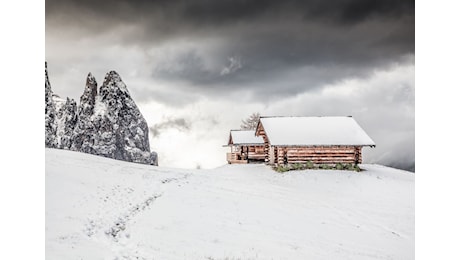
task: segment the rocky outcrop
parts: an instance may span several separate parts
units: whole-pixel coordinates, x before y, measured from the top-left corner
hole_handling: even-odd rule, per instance
[[[45,68],[45,86],[46,92],[45,96],[46,108],[45,113],[46,147],[66,149],[98,155],[115,159],[145,164],[158,165],[158,160],[156,152],[150,152],[148,125],[137,106],[131,97],[127,88],[119,75],[114,70],[107,73],[98,93],[96,80],[90,72],[88,75],[84,92],[80,99],[80,104],[77,108],[76,102],[68,97],[65,101],[52,93],[48,79],[47,71]]]
[[[61,105],[57,106],[56,119],[56,128],[57,144],[57,148],[64,149],[70,149],[73,141],[72,138],[76,124],[78,119],[77,114],[77,103],[72,99],[67,98]],[[56,98],[53,99],[56,100]]]
[[[142,163],[148,163],[156,160],[155,154],[150,153],[150,149],[147,123],[130,95],[126,86],[119,75],[114,71],[110,71],[106,75],[96,100],[96,109],[93,115],[93,121],[98,137],[95,141],[94,147],[99,151],[100,155],[116,159]]]
[[[47,67],[47,63],[45,61],[45,147],[53,148],[57,148],[56,125],[55,119],[56,115],[56,111],[55,104],[53,101],[53,94],[49,80],[48,75]]]
[[[79,151],[94,154],[98,153],[93,148],[95,143],[96,133],[97,132],[94,126],[92,119],[94,112],[95,102],[97,94],[97,84],[96,80],[93,75],[89,73],[86,80],[86,84],[85,89],[80,99],[80,105],[78,108],[78,120],[74,130],[73,137],[73,142],[71,148],[71,150]]]

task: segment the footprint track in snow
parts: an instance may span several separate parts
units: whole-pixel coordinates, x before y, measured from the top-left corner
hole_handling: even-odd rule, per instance
[[[105,234],[111,237],[116,242],[117,242],[121,235],[122,232],[126,230],[127,223],[133,218],[141,212],[149,208],[150,205],[158,198],[162,196],[162,192],[161,194],[153,194],[155,195],[149,197],[144,201],[131,207],[127,212],[118,217],[117,221],[110,227],[105,231]]]

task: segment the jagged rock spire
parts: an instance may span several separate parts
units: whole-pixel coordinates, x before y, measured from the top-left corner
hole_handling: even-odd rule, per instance
[[[57,129],[55,121],[56,114],[56,110],[55,105],[52,98],[53,94],[49,80],[47,67],[47,63],[45,60],[45,147],[56,148],[57,146],[57,142],[56,129]]]
[[[148,125],[137,106],[132,99],[126,86],[117,72],[111,71],[107,73],[98,93],[96,80],[92,74],[88,74],[84,91],[80,99],[80,104],[77,109],[75,101],[68,98],[64,100],[56,96],[53,103],[53,94],[48,80],[47,65],[45,61],[45,86],[46,92],[45,99],[46,107],[45,112],[46,146],[83,152],[131,162],[158,165],[157,153],[150,151],[148,131]]]
[[[130,96],[126,86],[117,72],[111,71],[105,75],[104,82],[99,91],[101,107],[107,108],[106,113],[100,113],[95,120],[95,124],[99,131],[98,136],[106,137],[98,140],[96,143],[105,156],[117,159],[143,163],[149,163],[149,161],[156,160],[156,154],[150,153],[148,130],[148,125],[137,106]]]
[[[82,116],[88,116],[94,113],[93,112],[93,111],[97,94],[97,83],[95,78],[90,72],[87,77],[86,82],[86,84],[84,92],[80,98],[80,106],[79,115]]]
[[[57,112],[56,122],[58,122],[57,126],[57,130],[58,148],[65,149],[70,149],[73,141],[73,132],[78,120],[77,111],[77,106],[76,101],[67,97],[64,104],[60,108]]]
[[[72,140],[71,150],[79,151],[87,153],[95,154],[96,153],[93,147],[95,141],[96,135],[95,137],[96,131],[92,119],[96,102],[97,92],[97,81],[90,71],[87,77],[84,91],[80,99],[80,105],[78,108],[78,120],[75,127],[73,134]]]

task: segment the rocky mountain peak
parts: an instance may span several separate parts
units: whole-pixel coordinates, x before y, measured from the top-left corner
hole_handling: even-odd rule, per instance
[[[77,104],[74,100],[67,97],[64,103],[62,104],[57,112],[56,123],[57,121],[57,134],[58,148],[65,149],[70,149],[72,142],[72,137],[74,129],[78,119],[77,112]]]
[[[113,71],[108,72],[105,76],[103,84],[100,89],[101,96],[104,98],[108,91],[109,92],[120,92],[125,93],[129,95],[128,89],[117,72],[112,70]]]
[[[57,147],[57,140],[56,131],[57,129],[55,120],[56,116],[56,107],[53,101],[53,93],[51,89],[51,86],[49,81],[48,74],[47,62],[45,60],[45,147],[53,148]]]
[[[129,94],[127,87],[117,72],[111,71],[106,74],[98,93],[96,79],[90,72],[87,76],[86,84],[78,107],[74,100],[68,98],[64,100],[58,97],[54,97],[49,84],[47,70],[47,66],[45,62],[45,86],[47,95],[45,99],[47,103],[45,122],[46,136],[45,146],[78,151],[126,161],[147,164],[158,165],[157,154],[150,151],[148,131],[148,125],[134,101]]]
[[[90,71],[87,76],[86,82],[86,86],[90,86],[97,85],[96,79],[95,78]]]
[[[90,111],[95,104],[95,99],[97,95],[97,82],[94,76],[90,72],[87,77],[86,81],[86,85],[83,93],[80,99],[80,103],[83,110],[85,110],[84,113],[87,114],[92,113],[92,111]]]
[[[47,63],[45,60],[45,90],[46,92],[51,91],[51,88],[48,75]]]

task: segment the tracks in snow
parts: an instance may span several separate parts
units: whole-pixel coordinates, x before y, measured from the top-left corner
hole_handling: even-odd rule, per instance
[[[124,231],[126,230],[126,226],[129,221],[137,215],[147,209],[148,209],[151,204],[158,198],[162,196],[162,193],[158,194],[154,194],[154,195],[149,197],[144,201],[130,208],[126,213],[122,214],[114,224],[105,231],[105,234],[113,238],[115,242],[118,242],[118,240],[123,232]]]
[[[186,173],[180,177],[167,177],[155,180],[160,184],[157,191],[146,196],[136,204],[132,205],[132,204],[125,210],[121,210],[121,212],[114,216],[107,217],[107,213],[110,214],[110,212],[100,212],[102,216],[106,215],[106,217],[89,219],[84,230],[85,235],[90,238],[109,245],[115,255],[113,259],[151,259],[151,256],[146,256],[140,252],[136,245],[130,245],[129,240],[130,236],[129,227],[130,223],[134,222],[136,218],[144,212],[151,209],[155,201],[163,196],[165,189],[169,184],[181,182],[188,178],[192,174]],[[112,221],[108,221],[108,219],[112,219]]]

